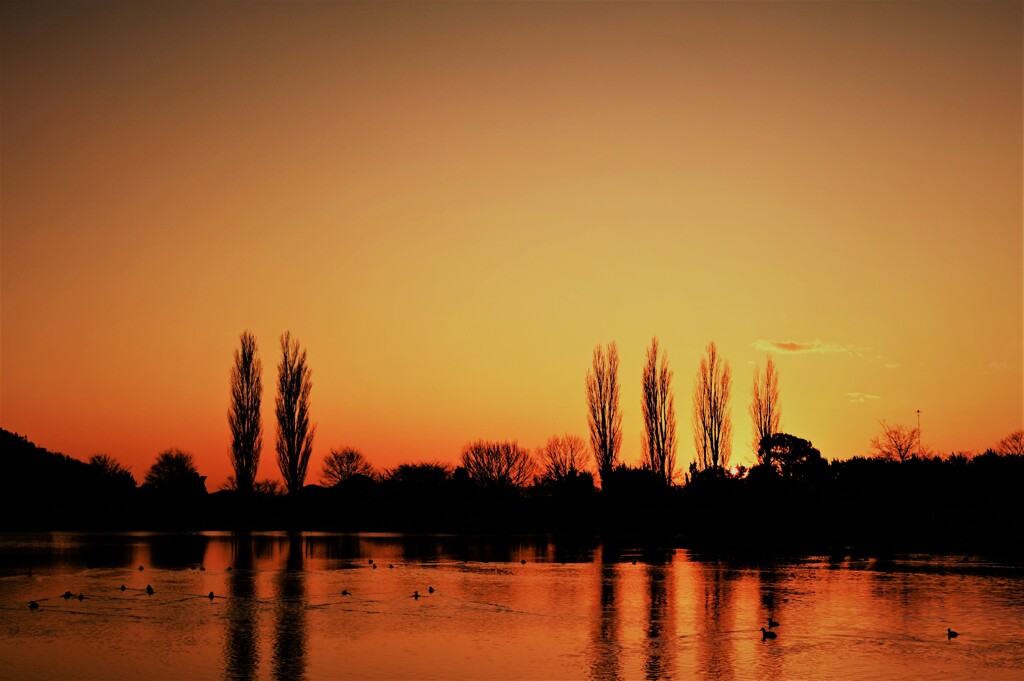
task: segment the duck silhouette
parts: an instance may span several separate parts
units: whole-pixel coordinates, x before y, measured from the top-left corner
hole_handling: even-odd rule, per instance
[[[347,589],[343,589],[341,593],[342,596],[346,596],[350,595],[350,593]]]
[[[152,595],[156,592],[155,591],[151,585],[147,584],[146,590],[147,594]]]
[[[63,595],[62,593],[62,598],[66,600],[72,599],[73,595],[70,591],[65,591]]]
[[[127,589],[126,585],[122,584],[119,589],[123,592],[127,590]]]
[[[419,599],[420,597],[420,595],[417,590],[416,592],[415,590],[412,596],[415,599]]]
[[[773,620],[771,616],[767,617],[768,623],[768,627],[769,629],[780,626],[778,622]]]
[[[432,593],[431,594],[435,592],[435,590],[433,586],[428,586],[428,593]]]
[[[215,595],[213,591],[210,591],[208,595],[208,597],[212,602],[215,598]]]
[[[762,642],[771,639],[776,639],[777,635],[775,632],[769,631],[763,627],[761,628],[762,636]]]
[[[947,627],[947,640],[955,638],[959,636],[958,632],[951,629],[951,628]]]
[[[144,570],[144,566],[140,564],[138,567],[138,571],[140,571],[140,572]]]
[[[83,593],[79,593],[76,598],[81,602],[85,598]]]
[[[38,609],[40,607],[38,603],[34,600],[29,602],[29,609],[33,610]]]

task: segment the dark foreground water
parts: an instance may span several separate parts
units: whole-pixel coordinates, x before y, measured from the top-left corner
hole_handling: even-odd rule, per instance
[[[567,546],[542,538],[495,540],[387,535],[262,534],[244,537],[215,533],[197,535],[103,534],[0,535],[0,679],[398,679],[458,678],[605,679],[1024,679],[1024,569],[970,557],[905,556],[893,560],[808,558],[764,564],[703,560],[684,551],[646,551],[589,544]],[[769,616],[779,622],[777,639],[763,641],[760,630]],[[961,633],[948,641],[947,625]]]

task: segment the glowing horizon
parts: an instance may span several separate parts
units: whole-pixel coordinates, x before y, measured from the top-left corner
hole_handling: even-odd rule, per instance
[[[732,367],[733,462],[752,462],[748,408],[753,365],[772,352],[779,369],[783,431],[812,441],[828,459],[867,454],[880,420],[922,426],[923,443],[942,453],[984,449],[1024,424],[1024,262],[1021,4],[994,3],[467,4],[3,5],[0,120],[2,220],[0,424],[49,449],[81,458],[108,452],[142,477],[158,452],[174,446],[193,453],[212,491],[229,475],[228,376],[240,332],[254,331],[264,366],[264,447],[258,478],[277,477],[273,410],[279,335],[289,330],[308,352],[316,437],[307,482],[318,482],[322,458],[332,447],[355,446],[378,468],[419,460],[456,461],[463,444],[478,439],[513,439],[532,449],[556,433],[587,435],[583,382],[595,344],[619,344],[624,462],[640,462],[640,374],[650,337],[657,335],[674,373],[680,473],[693,458],[689,393],[704,345],[713,339]]]

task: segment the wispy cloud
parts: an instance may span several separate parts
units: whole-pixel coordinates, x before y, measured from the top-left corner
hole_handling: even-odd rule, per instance
[[[1008,363],[996,361],[990,364],[990,368],[1000,371],[1004,371],[1009,369],[1009,365]]]
[[[819,339],[812,341],[800,341],[760,339],[753,342],[753,347],[759,350],[769,352],[776,352],[784,354],[840,353],[860,353],[870,349],[858,346],[846,346],[838,344],[825,342]]]
[[[897,369],[902,367],[902,364],[898,363],[886,363],[883,368],[890,369]]]
[[[859,392],[850,392],[846,393],[852,403],[863,403],[869,400],[876,400],[881,399],[881,396],[872,394],[867,394]]]

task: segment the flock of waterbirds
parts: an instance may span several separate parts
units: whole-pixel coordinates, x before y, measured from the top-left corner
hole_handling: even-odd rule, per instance
[[[767,618],[767,628],[761,627],[762,642],[777,639],[778,635],[773,629],[781,625],[770,614]],[[66,591],[59,597],[65,600],[76,599],[80,601],[85,600],[86,596],[80,591],[76,596],[70,591]],[[959,637],[959,632],[947,627],[947,641]],[[28,606],[30,610],[39,610],[40,606],[38,600],[31,600]],[[155,591],[151,584],[147,584],[145,591],[148,595],[154,595]],[[375,570],[379,567],[372,558],[368,560],[368,565]],[[422,596],[416,589],[410,597],[416,601]],[[211,601],[218,597],[211,590],[206,597]],[[346,596],[353,595],[347,589],[343,589],[339,595]],[[435,594],[435,588],[431,585],[426,588],[429,594]],[[124,583],[118,588],[123,592],[129,589]],[[143,565],[139,565],[137,571],[141,572],[145,569]],[[206,571],[205,566],[198,566],[199,571]],[[388,569],[394,569],[394,564],[388,563]],[[520,563],[524,565],[528,562],[523,558]],[[232,571],[232,566],[227,566],[227,572]],[[637,561],[633,559],[632,564],[636,565]],[[31,569],[27,575],[32,576]],[[196,569],[194,565],[191,569]]]

